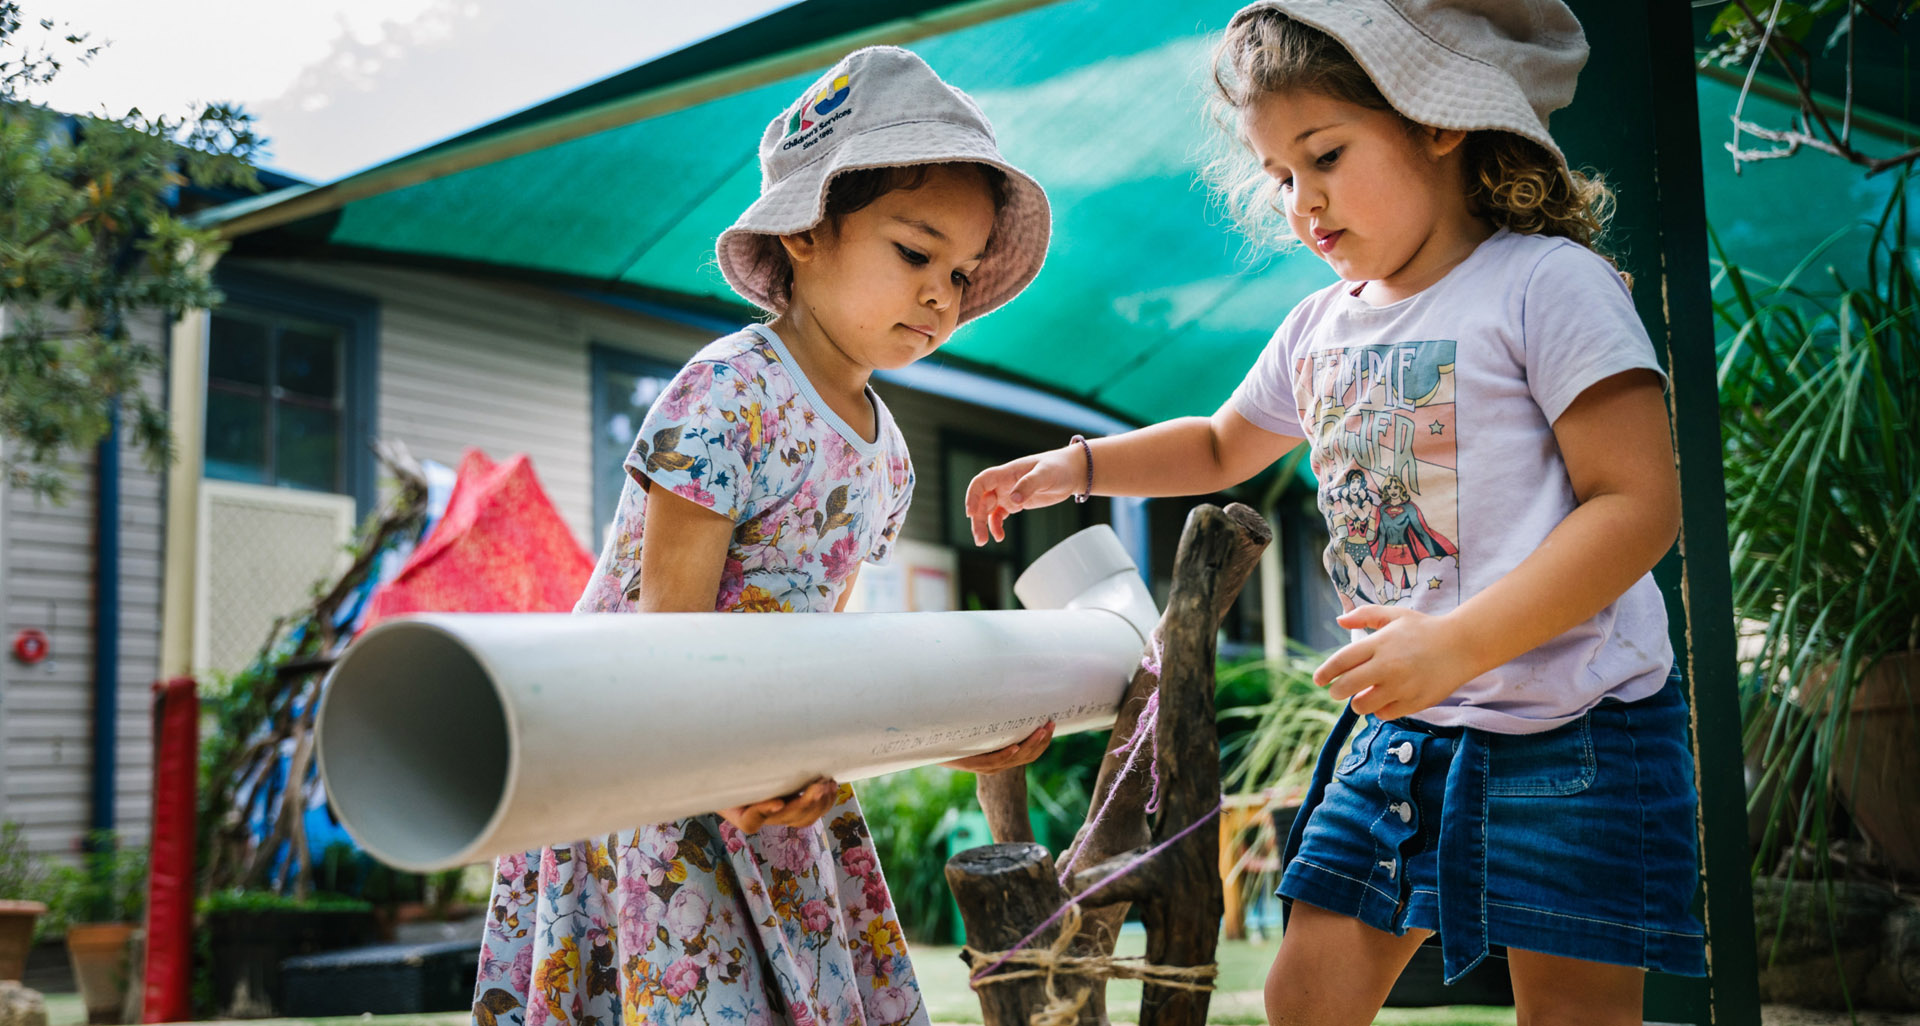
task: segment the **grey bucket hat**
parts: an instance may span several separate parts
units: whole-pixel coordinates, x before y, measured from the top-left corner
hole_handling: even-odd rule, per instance
[[[1334,37],[1355,58],[1396,111],[1418,124],[1445,129],[1506,131],[1540,143],[1565,169],[1566,158],[1547,130],[1549,114],[1569,104],[1589,51],[1580,23],[1561,0],[1261,0],[1239,10],[1233,24],[1268,8]]]
[[[1040,184],[1001,157],[990,123],[968,95],[942,81],[920,57],[901,48],[877,46],[851,52],[765,128],[759,150],[762,173],[761,195],[717,241],[718,263],[727,282],[738,294],[762,309],[775,310],[769,296],[773,269],[758,265],[758,235],[788,235],[810,229],[822,221],[828,186],[835,175],[852,169],[973,161],[1005,172],[1008,199],[998,214],[987,250],[965,293],[958,319],[963,323],[999,307],[1017,295],[1039,272],[1050,239],[1050,207]]]

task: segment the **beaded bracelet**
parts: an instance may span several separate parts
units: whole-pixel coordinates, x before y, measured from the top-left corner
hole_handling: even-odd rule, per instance
[[[1085,451],[1087,463],[1087,481],[1084,493],[1076,493],[1073,497],[1076,503],[1084,503],[1091,497],[1093,482],[1093,461],[1090,446],[1084,436],[1075,433],[1070,440],[1069,446],[1077,442]]]

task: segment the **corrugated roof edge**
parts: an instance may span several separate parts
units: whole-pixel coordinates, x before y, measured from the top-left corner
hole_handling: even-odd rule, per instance
[[[264,206],[228,205],[204,212],[198,223],[216,227],[229,239],[323,214],[363,199],[677,110],[824,67],[849,49],[882,43],[903,44],[1056,2],[1045,0],[807,0],[604,81],[389,162]],[[606,82],[626,80],[626,93],[605,90]],[[789,44],[784,49],[765,45],[770,35]],[[649,70],[664,64],[676,77]],[[691,69],[684,54],[701,58]],[[715,69],[710,62],[733,58]]]

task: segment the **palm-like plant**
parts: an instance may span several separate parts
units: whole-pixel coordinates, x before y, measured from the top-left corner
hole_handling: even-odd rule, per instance
[[[1313,671],[1327,655],[1296,646],[1279,660],[1263,660],[1221,667],[1216,678],[1222,695],[1244,691],[1248,683],[1264,678],[1266,695],[1261,703],[1222,708],[1218,715],[1222,725],[1223,755],[1227,766],[1222,788],[1231,795],[1269,791],[1282,793],[1306,785],[1319,749],[1335,724],[1344,705],[1311,680]],[[1235,721],[1251,721],[1242,734],[1225,726]]]
[[[1756,801],[1767,803],[1767,828],[1754,868],[1763,872],[1780,849],[1812,851],[1823,876],[1834,826],[1830,784],[1862,771],[1849,741],[1850,712],[1867,671],[1889,655],[1920,647],[1920,350],[1920,274],[1909,238],[1907,181],[1901,181],[1871,233],[1865,283],[1852,284],[1833,271],[1829,288],[1812,273],[1850,228],[1837,233],[1778,282],[1768,282],[1731,262],[1717,241],[1716,311],[1723,327],[1719,369],[1735,614],[1741,619],[1747,753],[1758,770]]]
[[[1294,645],[1283,657],[1219,667],[1216,677],[1222,704],[1218,714],[1223,761],[1223,791],[1233,797],[1229,801],[1255,813],[1234,872],[1246,908],[1275,890],[1283,866],[1276,860],[1258,857],[1281,852],[1285,839],[1283,832],[1292,819],[1287,807],[1299,805],[1320,748],[1332,730],[1344,705],[1312,681],[1312,672],[1327,655]],[[1226,704],[1242,695],[1241,704]]]

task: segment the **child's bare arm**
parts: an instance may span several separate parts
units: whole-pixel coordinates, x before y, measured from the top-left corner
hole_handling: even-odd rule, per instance
[[[1638,369],[1606,378],[1583,392],[1552,425],[1578,505],[1525,560],[1498,581],[1445,615],[1432,616],[1397,607],[1362,606],[1339,619],[1341,626],[1374,629],[1374,633],[1339,650],[1316,671],[1315,680],[1340,698],[1352,697],[1355,710],[1387,718],[1414,714],[1445,698],[1462,683],[1503,664],[1585,621],[1625,592],[1665,554],[1677,535],[1680,519],[1679,487],[1662,388],[1653,372]]]
[[[669,488],[656,483],[648,491],[642,549],[639,612],[713,612],[734,526],[727,517],[673,493]]]
[[[1078,443],[1026,457],[981,472],[970,482],[965,505],[976,545],[984,545],[990,536],[1004,541],[1004,517],[1019,510],[1049,506],[1087,489],[1089,449],[1093,468],[1092,493],[1106,495],[1153,497],[1212,493],[1247,480],[1293,449],[1302,439],[1278,435],[1249,423],[1229,402],[1209,418],[1185,417],[1104,438],[1089,440],[1085,449]]]
[[[844,587],[835,604],[835,612],[844,612],[851,597],[859,576],[859,568],[857,565],[848,578]]]
[[[713,612],[734,526],[728,518],[655,484],[648,495],[641,563],[639,611],[646,612]],[[744,832],[752,833],[767,825],[804,826],[815,822],[832,807],[838,788],[832,779],[820,778],[795,794],[719,811],[719,815]]]

